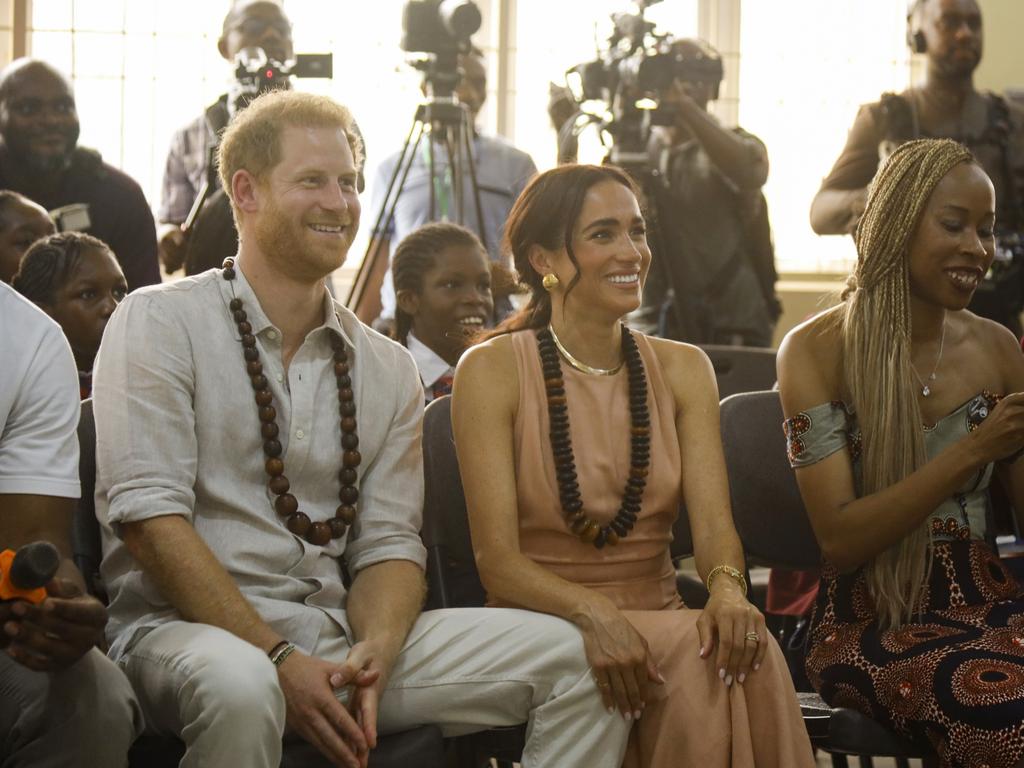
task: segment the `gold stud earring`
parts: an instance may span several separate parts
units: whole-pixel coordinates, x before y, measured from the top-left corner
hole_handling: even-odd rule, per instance
[[[560,281],[554,273],[546,273],[542,279],[542,285],[545,290],[549,292],[553,291],[558,286]]]

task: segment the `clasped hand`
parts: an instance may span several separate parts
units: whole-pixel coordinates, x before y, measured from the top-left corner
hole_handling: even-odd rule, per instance
[[[717,583],[697,623],[700,640],[700,657],[706,659],[714,658],[714,662],[725,685],[730,685],[735,680],[742,684],[749,673],[758,670],[768,648],[768,639],[764,616],[747,601],[738,587],[731,585],[718,587]]]
[[[343,663],[337,664],[295,651],[278,667],[280,684],[286,700],[286,727],[313,745],[335,765],[351,768],[366,768],[370,749],[376,746],[377,737],[376,728],[377,708],[384,681],[382,666],[374,657],[366,643],[356,643]],[[336,691],[352,686],[348,709],[338,700]]]
[[[64,668],[74,663],[103,639],[103,632],[107,619],[107,609],[96,599],[83,593],[75,583],[66,579],[55,578],[47,586],[48,597],[37,605],[21,600],[16,600],[0,604],[0,622],[3,628],[2,637],[7,653],[14,659],[30,669],[45,672]]]

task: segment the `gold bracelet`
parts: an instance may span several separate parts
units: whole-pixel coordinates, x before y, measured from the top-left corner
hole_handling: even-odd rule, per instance
[[[709,572],[705,581],[707,590],[710,594],[713,579],[720,573],[724,573],[734,579],[739,585],[743,596],[746,597],[748,589],[747,583],[744,574],[739,570],[732,566],[726,564],[722,564],[715,567]]]

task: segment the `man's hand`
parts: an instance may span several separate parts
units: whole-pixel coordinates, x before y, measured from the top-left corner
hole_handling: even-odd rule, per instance
[[[96,599],[83,593],[77,585],[66,579],[56,578],[47,585],[48,598],[38,605],[22,601],[10,602],[0,614],[5,620],[2,626],[4,638],[8,641],[7,652],[13,659],[34,670],[49,671],[66,667],[74,663],[103,639],[103,632],[107,619],[107,609]]]
[[[349,703],[349,710],[361,728],[369,748],[374,749],[377,744],[377,722],[379,703],[391,669],[395,659],[379,648],[375,649],[368,641],[361,641],[351,648],[345,664],[364,671],[361,675],[353,680],[354,688]]]
[[[375,673],[356,665],[351,656],[343,665],[335,664],[295,651],[277,667],[280,684],[285,697],[287,710],[286,721],[287,728],[296,732],[336,765],[351,768],[366,768],[369,747],[363,730],[346,708],[338,701],[335,691],[349,685],[359,688],[373,684],[377,679]]]
[[[172,274],[183,266],[185,254],[185,236],[180,225],[172,223],[165,223],[160,225],[158,232],[158,252],[165,271]]]

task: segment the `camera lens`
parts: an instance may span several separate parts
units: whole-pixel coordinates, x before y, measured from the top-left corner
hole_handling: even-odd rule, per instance
[[[457,40],[465,40],[471,37],[480,27],[482,23],[482,17],[478,6],[471,0],[445,0],[439,5],[438,12],[444,25],[450,34]]]

